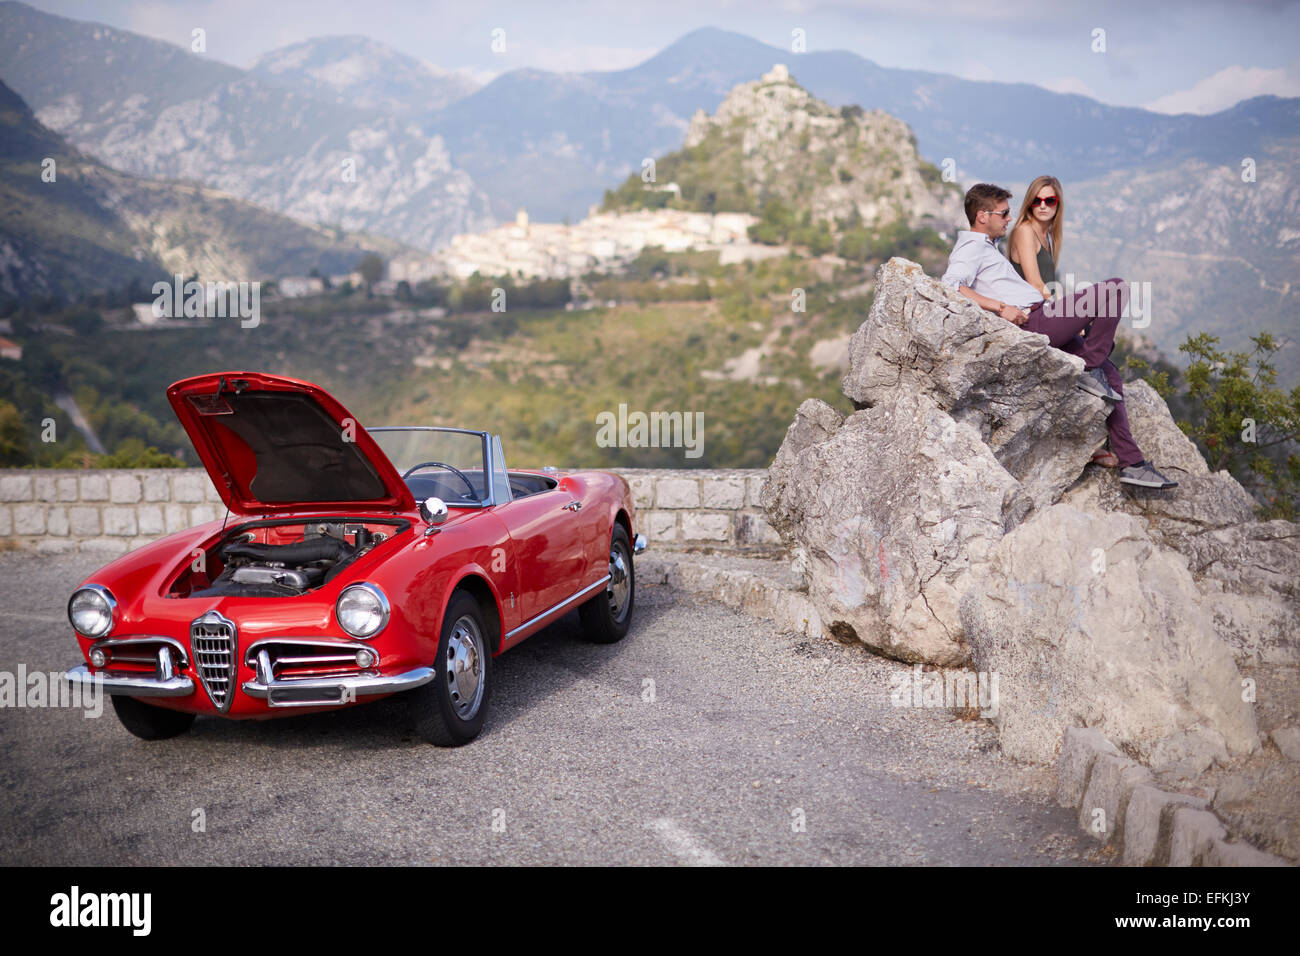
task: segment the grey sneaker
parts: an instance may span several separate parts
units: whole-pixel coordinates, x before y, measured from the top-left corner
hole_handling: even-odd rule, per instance
[[[1144,460],[1132,465],[1121,468],[1119,480],[1124,483],[1142,487],[1161,489],[1170,489],[1178,486],[1178,482],[1168,478],[1158,471],[1150,462]]]
[[[1084,375],[1079,381],[1079,387],[1090,393],[1112,402],[1119,403],[1124,401],[1123,396],[1111,388],[1101,367],[1096,367],[1085,371]]]

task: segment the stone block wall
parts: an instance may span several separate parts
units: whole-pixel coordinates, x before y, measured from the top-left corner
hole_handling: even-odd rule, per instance
[[[765,469],[698,470],[679,469],[627,469],[619,472],[627,479],[632,490],[641,530],[655,547],[671,550],[703,548],[761,553],[782,551],[780,539],[766,521],[757,501],[767,474]]]
[[[220,517],[225,511],[213,485],[203,469],[71,470],[0,469],[0,545],[55,553],[82,550],[122,553],[173,532]],[[631,485],[638,514],[639,529],[656,549],[675,550],[704,549],[762,554],[780,552],[780,540],[764,519],[757,499],[767,472],[762,469],[724,470],[630,469],[620,472]]]
[[[7,470],[0,470],[0,543],[47,552],[93,550],[122,553],[170,533],[220,517],[225,510],[205,471],[197,469],[82,470]]]

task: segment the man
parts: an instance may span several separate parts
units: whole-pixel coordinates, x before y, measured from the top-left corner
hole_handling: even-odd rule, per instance
[[[1047,335],[1052,346],[1083,358],[1086,367],[1079,386],[1113,404],[1107,422],[1111,450],[1120,469],[1121,483],[1165,490],[1179,484],[1160,473],[1142,454],[1130,432],[1118,369],[1107,359],[1114,344],[1114,335],[1127,302],[1127,286],[1117,277],[1077,293],[1065,302],[1046,303],[1039,291],[1018,275],[1009,261],[997,249],[993,242],[1005,234],[1010,220],[1009,191],[990,184],[976,184],[965,195],[965,210],[971,231],[959,231],[942,282],[989,311],[1027,330]]]

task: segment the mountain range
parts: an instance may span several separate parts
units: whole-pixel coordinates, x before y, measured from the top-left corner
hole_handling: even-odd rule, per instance
[[[443,70],[365,37],[352,35],[315,38],[271,51],[261,56],[253,63],[250,72],[259,79],[341,105],[405,116],[440,109],[478,89],[480,84],[462,72]]]
[[[1213,330],[1234,348],[1259,328],[1286,333],[1298,325],[1290,281],[1300,260],[1294,209],[1299,180],[1300,100],[1261,95],[1214,115],[1166,115],[1014,82],[973,81],[936,73],[885,67],[848,50],[793,53],[728,30],[695,29],[639,65],[626,70],[556,73],[531,68],[508,71],[477,90],[464,76],[436,69],[359,37],[319,37],[266,54],[245,71],[168,43],[0,2],[0,76],[31,105],[39,119],[91,157],[134,176],[191,180],[312,223],[384,234],[426,251],[459,232],[477,230],[526,206],[535,221],[578,217],[649,159],[681,149],[696,111],[713,112],[729,91],[783,63],[809,94],[833,106],[883,111],[911,126],[919,155],[964,182],[995,181],[1020,192],[1032,176],[1048,171],[1065,181],[1067,242],[1063,268],[1094,279],[1114,274],[1151,282],[1158,306],[1147,334],[1171,354],[1189,328]],[[1300,371],[1294,347],[1281,358],[1293,381]],[[1240,176],[1247,158],[1257,166],[1254,182]]]
[[[45,14],[18,2],[0,3],[0,77],[30,105],[39,119],[74,145],[112,167],[137,176],[195,181],[303,220],[351,231],[376,232],[427,250],[457,234],[492,224],[487,199],[464,171],[454,166],[444,141],[402,117],[335,98],[322,98],[264,78],[266,70],[241,70],[170,44],[100,25]]]
[[[1048,169],[1066,182],[1089,180],[1126,168],[1150,169],[1189,160],[1235,166],[1279,137],[1300,133],[1300,99],[1259,96],[1214,115],[1164,115],[1016,82],[973,81],[947,75],[885,67],[850,51],[792,52],[716,27],[693,30],[645,62],[626,70],[559,73],[529,68],[507,71],[479,89],[464,74],[443,71],[362,37],[321,37],[273,50],[245,71],[171,44],[105,26],[46,14],[12,0],[0,4],[0,76],[28,102],[42,121],[106,162],[138,175],[194,178],[299,217],[388,233],[419,248],[429,238],[472,227],[486,212],[508,218],[522,205],[539,221],[582,215],[606,188],[638,169],[642,160],[680,147],[696,111],[713,112],[728,92],[782,62],[809,93],[831,105],[883,110],[912,127],[920,154],[937,166],[951,158],[958,181],[1023,182]],[[358,183],[341,182],[341,163],[356,158]],[[411,206],[437,199],[420,217]]]
[[[1093,179],[1123,168],[1146,168],[1189,160],[1235,166],[1281,133],[1300,132],[1300,100],[1260,96],[1211,116],[1159,114],[1136,108],[1110,106],[1080,95],[1058,93],[1025,83],[964,80],[954,76],[880,66],[854,52],[830,51],[795,54],[731,31],[705,27],[691,32],[645,62],[626,70],[559,74],[533,69],[511,71],[424,119],[424,127],[444,137],[457,163],[494,197],[526,198],[536,219],[582,213],[585,198],[598,195],[598,186],[637,170],[643,157],[658,156],[681,145],[692,115],[700,108],[711,113],[730,90],[782,62],[809,93],[835,107],[852,105],[888,112],[913,128],[921,155],[937,166],[952,158],[957,180],[1022,183],[1047,170],[1067,182]],[[582,169],[591,180],[587,190],[571,192],[570,170]],[[549,174],[553,188],[538,190]],[[529,185],[512,193],[512,181]]]
[[[67,144],[61,137],[38,122],[18,95],[0,82],[0,299],[19,300],[38,295],[69,297],[84,292],[119,290],[134,282],[139,289],[176,272],[215,280],[256,279],[306,273],[315,267],[330,272],[350,272],[367,250],[390,254],[404,249],[392,240],[342,236],[321,227],[308,225],[202,185],[135,177],[110,168]]]

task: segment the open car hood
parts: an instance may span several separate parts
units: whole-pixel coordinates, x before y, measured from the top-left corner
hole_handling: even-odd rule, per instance
[[[166,394],[226,506],[234,513],[250,515],[299,510],[364,508],[409,511],[415,507],[414,498],[390,461],[358,421],[333,396],[316,385],[291,378],[251,372],[223,372],[180,380],[169,387]]]

